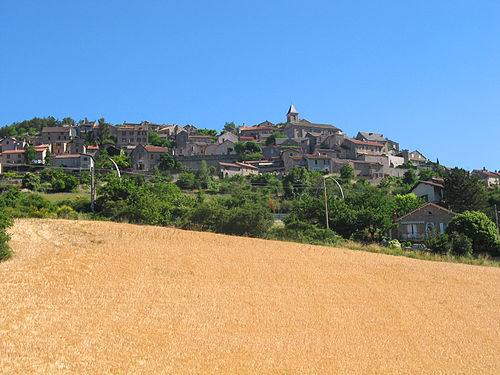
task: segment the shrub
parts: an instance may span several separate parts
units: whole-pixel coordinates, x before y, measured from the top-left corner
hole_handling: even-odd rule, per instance
[[[23,176],[22,181],[22,188],[28,189],[31,190],[36,191],[40,190],[40,185],[41,187],[40,181],[40,177],[38,174],[28,173]]]
[[[494,252],[495,245],[498,240],[498,235],[496,226],[484,213],[477,211],[466,211],[460,214],[457,214],[449,224],[446,231],[449,234],[453,232],[457,232],[465,235],[472,240],[472,247],[474,252]]]
[[[184,173],[180,174],[178,179],[176,182],[176,184],[179,188],[184,189],[194,189],[195,187],[195,178],[194,174],[188,173]]]
[[[424,242],[425,245],[434,252],[442,254],[445,254],[451,251],[451,244],[449,238],[447,234],[438,234],[440,235],[433,236],[425,239]]]
[[[471,255],[473,251],[472,243],[471,239],[464,234],[456,232],[452,232],[449,237],[451,244],[451,249],[453,254],[460,255]]]
[[[8,244],[10,237],[6,232],[6,228],[10,227],[13,223],[12,218],[7,214],[2,207],[0,210],[0,262],[9,258],[12,256],[12,252]]]
[[[284,240],[321,245],[336,245],[341,241],[341,237],[331,230],[320,228],[312,224],[294,219],[292,219],[285,224],[285,227],[274,227],[269,232],[267,238],[271,239]]]
[[[66,205],[62,205],[62,206],[58,208],[56,212],[58,218],[69,219],[76,219],[78,216],[77,212],[74,211],[72,207]]]

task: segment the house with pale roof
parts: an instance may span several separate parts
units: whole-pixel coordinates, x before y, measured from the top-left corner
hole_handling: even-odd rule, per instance
[[[259,168],[255,166],[249,164],[238,162],[231,163],[223,162],[219,162],[219,175],[224,178],[225,177],[231,177],[237,175],[241,175],[246,176],[252,174],[259,174]]]
[[[433,178],[426,181],[420,181],[414,186],[410,192],[418,197],[423,199],[427,202],[437,203],[441,201],[443,197],[444,185],[443,186],[444,180],[442,179]]]
[[[0,140],[0,152],[1,152],[9,150],[17,150],[24,149],[26,142],[23,140],[19,141],[12,137],[6,137]]]

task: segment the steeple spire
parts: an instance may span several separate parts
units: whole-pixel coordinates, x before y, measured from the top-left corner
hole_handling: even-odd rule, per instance
[[[298,121],[298,113],[295,108],[293,104],[291,104],[287,114],[287,122],[289,123]]]

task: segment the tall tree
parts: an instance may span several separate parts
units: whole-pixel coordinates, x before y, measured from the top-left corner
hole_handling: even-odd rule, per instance
[[[456,212],[463,212],[467,210],[471,211],[478,210],[483,211],[486,207],[486,202],[487,198],[486,189],[476,176],[463,169],[455,168],[448,172],[444,179],[443,201],[450,209]]]

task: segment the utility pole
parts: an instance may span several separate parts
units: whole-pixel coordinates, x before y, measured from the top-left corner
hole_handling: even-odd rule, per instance
[[[323,178],[324,196],[325,210],[326,224],[326,228],[329,229],[329,225],[328,210],[327,198],[326,183],[326,178]]]
[[[494,204],[495,215],[496,219],[497,231],[500,235],[499,219],[498,216],[498,211],[497,206],[498,205]]]

